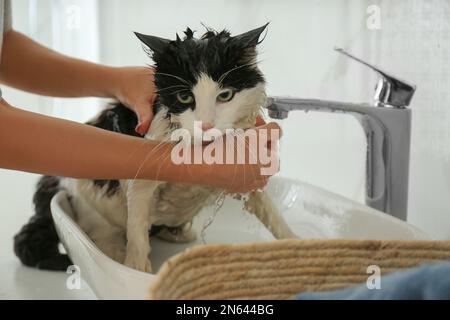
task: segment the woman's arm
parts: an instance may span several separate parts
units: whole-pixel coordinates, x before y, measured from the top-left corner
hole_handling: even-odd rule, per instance
[[[154,160],[158,157],[167,158],[172,145],[166,144],[157,148],[156,142],[114,133],[104,130],[75,122],[49,117],[15,108],[9,105],[3,100],[0,105],[0,167],[31,172],[78,178],[100,178],[104,179],[141,178],[157,179],[156,173],[160,163]],[[173,176],[168,172],[161,172],[160,179],[173,181]],[[157,153],[145,161],[147,155],[157,151]],[[138,169],[143,164],[142,171]]]
[[[37,173],[78,178],[97,179],[149,179],[176,182],[204,184],[226,189],[233,192],[243,192],[264,186],[268,177],[261,174],[260,165],[243,164],[227,165],[175,165],[171,159],[172,144],[166,143],[160,144],[156,142],[119,134],[70,121],[53,118],[11,107],[4,100],[0,100],[0,168],[5,168]],[[267,129],[280,129],[275,124],[268,124]]]
[[[118,68],[104,66],[65,56],[43,46],[24,35],[13,30],[4,33],[0,71],[0,80],[5,84],[26,91],[42,95],[60,97],[82,97],[86,96],[107,97],[114,97],[118,78]]]
[[[2,53],[0,64],[0,81],[9,86],[26,91],[48,96],[67,97],[79,97],[90,96],[115,98],[121,101],[138,114],[140,125],[136,130],[143,135],[147,132],[152,117],[151,106],[155,97],[153,79],[153,69],[141,67],[109,67],[65,56],[47,48],[18,32],[11,30],[4,34]]]

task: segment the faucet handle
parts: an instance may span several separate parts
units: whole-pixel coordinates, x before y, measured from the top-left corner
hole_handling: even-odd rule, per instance
[[[378,73],[381,77],[375,89],[375,106],[391,106],[395,108],[406,108],[410,103],[416,89],[416,86],[408,83],[407,82],[389,74],[383,71],[377,67],[366,62],[352,55],[343,49],[335,46],[334,50],[368,67]]]

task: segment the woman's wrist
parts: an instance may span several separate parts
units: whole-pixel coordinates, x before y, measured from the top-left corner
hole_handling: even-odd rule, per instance
[[[109,84],[106,86],[105,91],[109,97],[115,98],[120,100],[127,96],[127,92],[124,91],[128,84],[132,84],[142,80],[141,76],[144,69],[144,73],[148,72],[149,69],[152,70],[151,68],[144,67],[130,66],[125,67],[106,67],[107,71],[105,74],[106,81],[105,82]],[[151,85],[146,83],[145,83],[145,85]]]
[[[180,156],[174,154],[178,151],[173,151],[176,144],[170,143],[166,143],[163,145],[158,145],[158,150],[155,156],[156,160],[154,162],[155,166],[149,166],[148,171],[151,177],[148,176],[144,177],[157,180],[180,183],[193,184],[206,184],[210,179],[212,173],[212,166],[204,163],[199,164],[195,164],[192,160],[189,162],[174,160],[173,156]],[[194,154],[192,146],[191,152],[191,156]],[[154,153],[154,151],[150,151],[149,152]]]
[[[102,73],[103,75],[101,83],[101,87],[99,89],[97,96],[105,98],[119,99],[122,83],[123,72],[121,67],[101,66],[103,69]]]

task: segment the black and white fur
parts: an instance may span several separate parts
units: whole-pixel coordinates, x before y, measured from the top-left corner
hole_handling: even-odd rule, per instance
[[[46,269],[63,270],[71,263],[69,259],[58,251],[58,238],[51,218],[49,204],[52,195],[62,189],[67,191],[76,214],[76,221],[102,251],[112,258],[130,267],[147,272],[151,272],[149,233],[170,241],[179,242],[193,241],[197,236],[190,228],[192,220],[204,206],[212,205],[222,191],[214,188],[144,180],[97,181],[50,177],[46,176],[41,179],[34,198],[36,213],[15,237],[15,253],[25,265]],[[135,34],[146,46],[155,63],[155,81],[159,97],[154,106],[155,116],[146,138],[161,141],[169,141],[172,131],[180,127],[194,132],[194,120],[207,123],[208,127],[221,130],[253,127],[261,106],[266,99],[264,78],[256,64],[256,48],[261,34],[266,26],[232,37],[227,31],[217,32],[209,30],[198,40],[188,27],[183,40],[178,37],[173,41],[147,35]],[[277,239],[295,237],[264,191],[253,191],[245,201],[246,210],[255,214]],[[136,135],[134,131],[137,121],[135,114],[119,103],[104,111],[89,124],[105,129],[131,135]],[[157,153],[148,156],[158,157]]]

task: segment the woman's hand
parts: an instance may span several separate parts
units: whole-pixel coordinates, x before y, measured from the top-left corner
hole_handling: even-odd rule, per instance
[[[146,134],[153,118],[152,106],[156,96],[154,82],[154,74],[152,68],[144,67],[120,67],[116,71],[118,83],[114,91],[114,96],[125,105],[136,113],[138,117],[138,124],[136,128],[136,132],[142,135]]]
[[[191,175],[195,183],[203,184],[224,189],[231,193],[243,193],[262,188],[267,184],[269,177],[279,172],[278,141],[281,136],[281,129],[277,123],[272,122],[252,129],[256,131],[256,143],[249,144],[251,140],[242,136],[235,136],[233,145],[229,144],[230,140],[225,139],[217,139],[207,146],[210,148],[216,147],[223,148],[224,152],[223,155],[224,159],[223,164],[201,165],[200,170],[188,171],[195,172],[195,176]],[[231,154],[234,159],[233,163],[227,163],[226,157]],[[244,155],[246,160],[240,162],[235,160]],[[266,159],[262,159],[260,155],[267,155]],[[243,140],[245,143],[245,147],[241,148]],[[265,132],[264,136],[260,132]],[[264,122],[260,119],[260,123]]]

